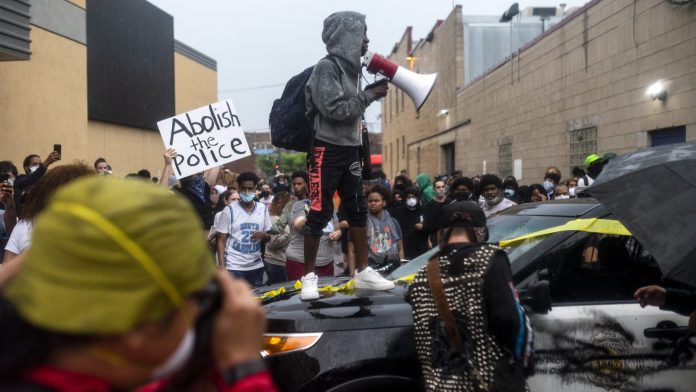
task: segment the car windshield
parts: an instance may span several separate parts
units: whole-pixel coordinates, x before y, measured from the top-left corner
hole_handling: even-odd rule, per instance
[[[574,217],[542,216],[518,215],[498,215],[488,219],[489,235],[489,243],[497,243],[503,240],[508,240],[549,228],[562,225],[576,218]],[[395,270],[387,278],[395,280],[418,272],[437,251],[439,248],[436,247],[419,256]],[[518,257],[541,242],[544,237],[530,238],[516,245],[505,248],[511,263],[514,263]]]

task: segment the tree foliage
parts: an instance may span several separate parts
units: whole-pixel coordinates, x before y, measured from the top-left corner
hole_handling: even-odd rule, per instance
[[[255,156],[256,168],[268,176],[272,176],[276,174],[275,164],[278,164],[280,172],[289,174],[295,171],[307,171],[306,160],[306,153],[292,152],[282,152],[279,154],[259,155]]]

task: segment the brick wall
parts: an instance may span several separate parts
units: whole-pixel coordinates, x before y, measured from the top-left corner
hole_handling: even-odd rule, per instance
[[[696,140],[696,7],[676,7],[660,0],[603,0],[592,2],[569,17],[566,21],[523,49],[521,54],[467,86],[461,86],[463,78],[461,9],[456,9],[435,32],[433,41],[416,49],[415,57],[433,56],[424,62],[440,72],[438,86],[415,122],[412,106],[392,122],[383,123],[385,146],[402,136],[408,144],[429,137],[420,144],[421,169],[435,175],[442,171],[442,159],[438,158],[443,138],[456,140],[456,167],[468,175],[481,174],[484,160],[490,173],[498,169],[498,144],[511,141],[513,158],[522,160],[522,183],[539,182],[547,166],[558,166],[567,176],[570,163],[569,131],[590,126],[597,126],[597,152],[626,153],[649,145],[649,130],[686,125],[686,140]],[[666,81],[669,95],[665,102],[649,99],[645,93],[648,86],[660,78]],[[452,89],[457,99],[453,107],[447,107]],[[409,175],[415,160],[405,156],[400,163],[409,162]],[[450,109],[447,116],[435,117],[439,109]],[[387,155],[385,162],[390,174],[394,171]]]

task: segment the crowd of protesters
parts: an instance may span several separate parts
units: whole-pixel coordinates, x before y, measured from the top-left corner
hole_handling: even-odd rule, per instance
[[[61,156],[53,151],[44,160],[33,154],[24,159],[22,175],[11,161],[0,162],[0,205],[4,260],[0,270],[0,287],[10,294],[0,302],[0,320],[17,323],[38,321],[37,330],[26,336],[0,336],[1,341],[16,340],[24,345],[51,340],[48,350],[61,350],[64,338],[71,341],[73,332],[91,343],[107,329],[126,338],[144,332],[134,326],[155,320],[132,314],[128,322],[91,328],[86,320],[62,323],[24,308],[25,299],[39,305],[45,298],[26,299],[33,289],[55,289],[70,306],[79,306],[80,299],[67,288],[54,286],[73,282],[42,282],[49,267],[19,269],[30,260],[37,266],[48,261],[42,258],[70,258],[71,262],[62,273],[71,271],[79,282],[85,282],[80,265],[99,257],[111,263],[109,246],[99,247],[99,252],[90,255],[91,245],[99,242],[100,235],[110,237],[119,245],[115,255],[135,247],[147,253],[148,242],[161,243],[173,265],[181,260],[174,253],[189,254],[197,245],[185,250],[185,237],[208,246],[201,270],[216,266],[224,275],[206,275],[225,290],[242,291],[244,286],[234,286],[243,280],[253,287],[287,281],[302,280],[306,273],[304,228],[311,205],[308,174],[303,171],[263,178],[252,172],[235,174],[219,167],[178,180],[171,175],[171,164],[176,152],[170,149],[165,152],[162,176],[154,180],[146,169],[108,182],[103,186],[82,178],[113,177],[111,166],[104,158],[97,159],[92,166],[81,163],[64,164],[51,167]],[[366,240],[368,266],[378,271],[400,264],[419,256],[438,244],[437,233],[447,206],[460,201],[469,201],[479,205],[486,218],[519,204],[582,197],[582,186],[592,183],[608,160],[593,153],[587,159],[585,168],[576,168],[565,179],[558,167],[548,167],[538,184],[520,185],[513,176],[501,178],[494,174],[466,176],[457,171],[447,176],[432,176],[421,172],[413,181],[404,170],[389,179],[382,171],[374,171],[372,180],[362,182],[367,205]],[[316,277],[356,274],[356,251],[340,202],[336,199],[332,218],[322,231],[314,266]],[[173,267],[154,278],[158,285],[167,279],[187,281],[190,286],[177,287],[184,298],[206,288],[194,275],[184,276]],[[156,219],[150,229],[139,227],[133,221],[125,220],[106,229],[100,214],[118,214],[121,209],[139,215],[139,219]],[[55,369],[36,362],[36,358],[26,358],[26,362],[0,368],[0,381],[20,368],[55,377]],[[189,207],[180,218],[187,222],[187,235],[162,225],[173,202],[180,211],[182,202]],[[249,324],[261,325],[259,307],[239,304],[228,298],[231,307],[240,306],[249,316]],[[63,230],[81,219],[87,220],[93,231],[83,228],[79,233]],[[105,266],[103,279],[111,279],[114,290],[123,284],[110,268]],[[96,293],[108,311],[113,292]],[[73,189],[63,204],[50,203],[52,199],[61,199],[61,188]],[[273,389],[265,372],[261,369],[259,383]],[[165,376],[170,374],[156,366],[157,360],[153,359],[151,371]],[[178,303],[166,312],[187,312],[186,307]],[[32,240],[32,231],[44,231],[37,245]],[[149,189],[158,189],[147,200],[142,199]],[[70,207],[70,197],[78,199],[79,206]],[[147,377],[139,378],[133,368],[133,380],[146,381]],[[119,243],[131,235],[134,244]],[[45,249],[45,253],[31,252],[33,248]],[[232,339],[219,331],[220,339]],[[54,219],[41,221],[49,213]],[[119,353],[124,357],[141,353]],[[230,322],[220,315],[221,323]],[[98,267],[93,279],[99,279]],[[30,270],[40,275],[32,278]],[[15,282],[26,282],[27,288]],[[167,319],[176,324],[176,317]]]

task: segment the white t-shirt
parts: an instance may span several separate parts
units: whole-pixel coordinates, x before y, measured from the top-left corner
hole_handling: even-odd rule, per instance
[[[493,206],[489,206],[484,200],[480,205],[483,210],[486,217],[496,214],[500,212],[509,208],[517,205],[517,203],[511,201],[511,200],[503,198],[499,203]]]
[[[255,201],[253,210],[249,213],[241,206],[240,202],[236,201],[231,204],[220,212],[219,218],[215,223],[216,230],[220,233],[228,234],[225,250],[225,262],[227,270],[244,271],[254,270],[263,267],[261,252],[261,240],[252,240],[251,236],[254,231],[261,231],[266,232],[271,229],[271,223],[270,216],[266,207],[261,203]],[[232,210],[233,220],[230,215],[230,206]],[[232,219],[232,225],[230,225]]]
[[[596,179],[594,179],[588,175],[587,175],[578,179],[577,186],[580,187],[588,187],[591,185],[592,185],[595,180]],[[585,179],[587,179],[587,184],[585,183]]]
[[[31,239],[32,229],[32,223],[28,221],[24,220],[20,220],[15,226],[8,240],[5,250],[18,254],[25,250],[29,247]]]

